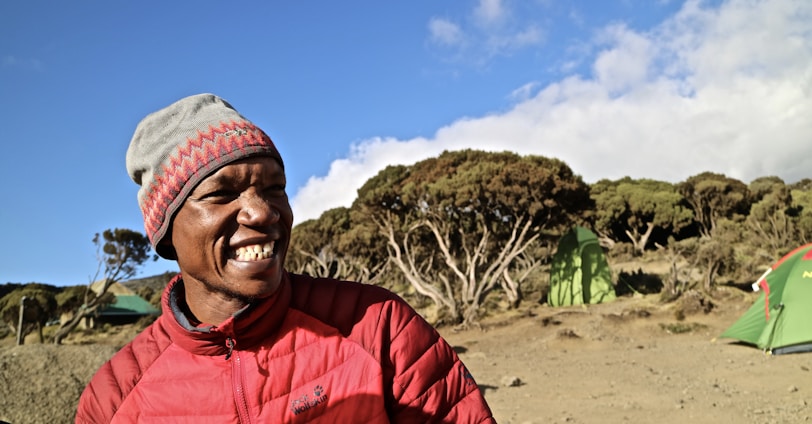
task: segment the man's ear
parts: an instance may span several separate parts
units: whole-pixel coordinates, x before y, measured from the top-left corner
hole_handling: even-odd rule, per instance
[[[156,247],[156,251],[158,255],[166,259],[173,260],[177,260],[177,255],[173,245],[172,244],[172,239],[171,226],[167,231],[166,235],[160,240]]]

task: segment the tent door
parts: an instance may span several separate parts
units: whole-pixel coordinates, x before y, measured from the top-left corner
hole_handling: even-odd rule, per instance
[[[770,310],[770,317],[761,334],[757,342],[757,346],[768,351],[772,351],[772,345],[775,333],[775,328],[781,317],[784,307],[784,303],[780,303]]]

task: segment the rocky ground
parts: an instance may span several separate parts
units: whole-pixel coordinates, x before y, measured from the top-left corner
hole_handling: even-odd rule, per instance
[[[451,328],[440,329],[477,379],[499,423],[693,423],[795,423],[812,421],[812,354],[769,356],[755,348],[715,338],[753,303],[755,296],[732,290],[717,294],[710,303],[701,299],[696,304],[660,303],[656,295],[621,298],[611,303],[586,307],[551,308],[536,304],[486,319],[480,329],[457,331]],[[39,345],[34,338],[18,348],[5,341],[0,347],[0,419],[16,424],[33,423],[70,423],[78,396],[91,375],[128,337],[125,331],[108,338],[105,344],[88,344],[88,340],[76,336],[66,346]]]

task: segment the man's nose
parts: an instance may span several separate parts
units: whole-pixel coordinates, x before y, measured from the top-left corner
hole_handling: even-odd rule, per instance
[[[241,196],[241,204],[237,219],[241,225],[252,226],[262,226],[269,225],[277,221],[280,215],[278,210],[273,207],[271,203],[258,193],[252,193]]]

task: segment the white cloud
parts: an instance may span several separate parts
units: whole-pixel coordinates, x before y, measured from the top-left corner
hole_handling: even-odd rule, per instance
[[[532,96],[539,85],[539,83],[535,81],[526,84],[516,89],[511,92],[509,98],[515,102],[526,101]]]
[[[410,164],[419,160],[439,155],[442,151],[442,145],[422,138],[414,139],[405,142],[390,138],[373,138],[351,146],[351,151],[348,158],[337,160],[332,163],[327,175],[323,177],[311,177],[291,201],[297,222],[318,217],[323,211],[340,206],[349,206],[356,197],[357,190],[370,178],[389,165]]]
[[[477,23],[484,27],[500,24],[504,19],[507,12],[505,9],[501,0],[480,0],[477,6],[474,10],[474,16]]]
[[[536,45],[543,41],[544,35],[542,30],[535,26],[530,26],[518,32],[504,34],[493,34],[489,36],[488,44],[491,48],[493,53],[501,53],[508,52],[530,46]]]
[[[610,91],[615,92],[637,86],[646,81],[652,57],[651,46],[651,41],[643,35],[630,30],[622,25],[611,25],[603,31],[602,36],[612,47],[600,52],[595,60],[593,68],[597,80]]]
[[[432,18],[430,21],[428,26],[431,40],[441,45],[450,46],[460,45],[463,41],[463,35],[461,30],[458,25],[445,19],[437,18]]]
[[[545,31],[537,25],[520,23],[502,0],[479,0],[470,17],[465,22],[458,24],[443,18],[432,17],[428,23],[429,34],[429,40],[436,45],[451,49],[443,52],[448,55],[446,59],[452,62],[463,62],[476,65],[484,65],[496,56],[509,55],[518,50],[541,44],[545,39]]]
[[[451,149],[472,148],[494,151],[509,150],[525,154],[537,154],[562,159],[590,183],[602,178],[652,178],[675,182],[704,171],[719,172],[746,182],[761,176],[776,175],[791,183],[812,175],[812,62],[812,2],[785,0],[764,1],[730,0],[713,9],[698,1],[688,1],[678,13],[649,32],[636,32],[621,26],[606,27],[596,41],[600,49],[592,59],[593,76],[572,76],[539,88],[529,82],[512,93],[517,102],[511,110],[485,116],[464,118],[439,129],[433,137],[408,140],[370,139],[354,146],[348,158],[334,162],[327,176],[312,179],[293,199],[297,222],[318,216],[327,208],[350,205],[359,187],[388,164],[410,164]]]

